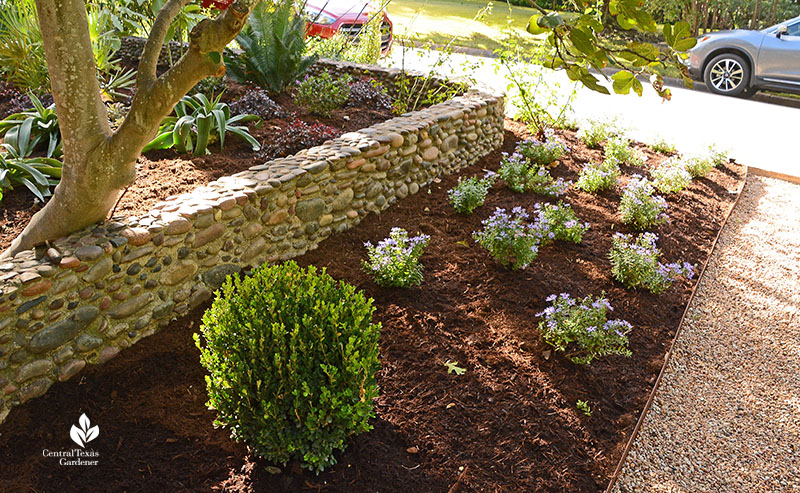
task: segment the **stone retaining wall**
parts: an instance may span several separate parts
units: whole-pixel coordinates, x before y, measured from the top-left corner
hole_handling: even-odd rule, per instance
[[[326,237],[356,225],[370,212],[379,212],[397,200],[416,193],[438,176],[468,166],[499,146],[503,138],[503,96],[475,90],[450,101],[355,132],[291,156],[262,164],[160,203],[144,217],[119,218],[53,242],[50,248],[23,252],[0,266],[0,423],[14,406],[45,393],[53,382],[69,380],[88,364],[102,363],[116,356],[120,350],[155,332],[211,297],[227,275],[247,267],[292,258],[316,247]]]

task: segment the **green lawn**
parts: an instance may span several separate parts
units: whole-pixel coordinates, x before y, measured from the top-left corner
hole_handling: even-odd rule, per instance
[[[500,47],[499,40],[503,37],[502,30],[510,22],[510,31],[519,36],[524,45],[534,47],[542,42],[544,35],[535,37],[524,31],[530,16],[538,12],[531,8],[511,6],[501,2],[494,3],[493,11],[482,20],[473,20],[479,11],[486,7],[486,2],[465,0],[391,0],[387,10],[394,24],[394,31],[397,37],[446,45],[455,36],[457,37],[453,44],[459,46],[492,50]]]

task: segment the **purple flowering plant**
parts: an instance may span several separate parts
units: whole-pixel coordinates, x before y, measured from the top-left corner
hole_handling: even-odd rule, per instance
[[[464,214],[470,214],[484,203],[490,189],[496,180],[497,174],[489,170],[482,178],[475,176],[466,179],[460,178],[457,185],[448,191],[448,196],[451,204],[457,212]]]
[[[629,139],[623,136],[618,136],[608,140],[605,145],[604,150],[604,155],[605,159],[615,161],[619,164],[625,164],[632,166],[640,167],[646,165],[646,158],[637,150],[631,147],[631,143]]]
[[[517,145],[516,151],[526,158],[533,164],[539,166],[546,166],[556,161],[566,154],[569,150],[568,146],[561,140],[557,137],[552,129],[547,129],[545,132],[545,141],[540,141],[534,138],[524,140]]]
[[[504,153],[498,173],[513,191],[520,192],[528,191],[542,195],[556,197],[565,194],[571,183],[560,178],[554,179],[545,167],[533,164],[518,151],[510,155]]]
[[[622,222],[638,230],[643,230],[666,223],[669,219],[665,211],[668,206],[664,198],[654,194],[655,189],[652,183],[641,175],[635,174],[631,178],[624,190],[621,198],[619,210]]]
[[[664,162],[658,167],[651,171],[651,175],[654,187],[661,193],[675,193],[680,191],[687,187],[691,181],[692,176],[688,170],[685,163],[679,159],[671,158]]]
[[[540,223],[545,225],[547,232],[542,238],[542,246],[556,240],[567,241],[575,243],[581,243],[584,234],[590,227],[589,223],[581,223],[570,205],[560,201],[556,204],[546,203],[537,208]]]
[[[368,260],[361,262],[365,271],[372,275],[377,285],[385,287],[409,287],[415,285],[420,285],[423,279],[423,267],[419,260],[424,248],[428,244],[430,237],[423,234],[410,238],[406,230],[395,227],[390,232],[390,237],[382,240],[375,246],[370,241],[364,244],[368,253]]]
[[[609,254],[612,267],[612,273],[615,279],[630,289],[644,288],[655,294],[660,294],[669,289],[680,276],[684,276],[688,279],[692,279],[694,275],[694,267],[689,262],[664,264],[660,261],[661,253],[656,244],[658,237],[654,233],[641,233],[635,238],[631,235],[617,233],[612,239],[612,247]]]
[[[563,352],[570,361],[577,364],[589,364],[596,358],[613,354],[628,356],[632,354],[628,347],[628,335],[632,328],[630,323],[621,319],[608,320],[607,315],[613,308],[603,294],[595,299],[590,295],[582,299],[574,299],[567,293],[549,295],[545,300],[551,304],[536,316],[545,318],[539,325],[539,330],[543,340],[557,351]]]
[[[497,208],[492,216],[482,221],[483,229],[472,233],[477,243],[488,250],[491,255],[505,267],[509,267],[515,270],[526,268],[536,258],[543,233],[542,226],[538,221],[532,224],[528,222],[529,216],[526,210],[520,207],[515,207],[509,214],[505,209]]]
[[[596,193],[599,191],[611,189],[617,185],[620,173],[620,169],[618,164],[615,160],[607,159],[599,164],[586,164],[579,174],[575,187],[589,193]]]

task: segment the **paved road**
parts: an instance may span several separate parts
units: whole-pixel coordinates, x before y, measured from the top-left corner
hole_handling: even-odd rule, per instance
[[[635,95],[603,95],[579,86],[574,104],[574,117],[578,120],[608,116],[617,116],[632,138],[646,142],[662,137],[683,152],[700,152],[712,144],[729,151],[737,161],[758,168],[794,176],[800,175],[800,110],[761,102],[719,96],[708,93],[672,87],[672,101],[662,101],[653,90],[646,87],[642,98]],[[494,87],[506,87],[509,82],[504,75],[505,69],[495,72],[495,60],[462,54],[453,54],[435,70],[447,76],[471,75],[481,82]],[[420,52],[409,50],[405,55],[405,67],[426,71],[442,58],[441,52]],[[559,94],[563,100],[569,93],[572,85],[564,73],[537,68],[548,83],[560,86]],[[385,63],[392,66],[401,66],[403,55],[399,47]],[[514,108],[507,104],[508,113],[513,114]]]

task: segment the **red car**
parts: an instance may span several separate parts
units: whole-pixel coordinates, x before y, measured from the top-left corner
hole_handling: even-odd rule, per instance
[[[350,37],[355,38],[366,23],[376,15],[382,15],[381,32],[381,51],[383,56],[389,53],[393,40],[393,25],[385,11],[378,12],[380,8],[375,6],[371,1],[357,0],[309,0],[306,4],[305,9],[310,18],[308,30],[308,36],[319,36],[323,38],[332,38],[338,31]]]

